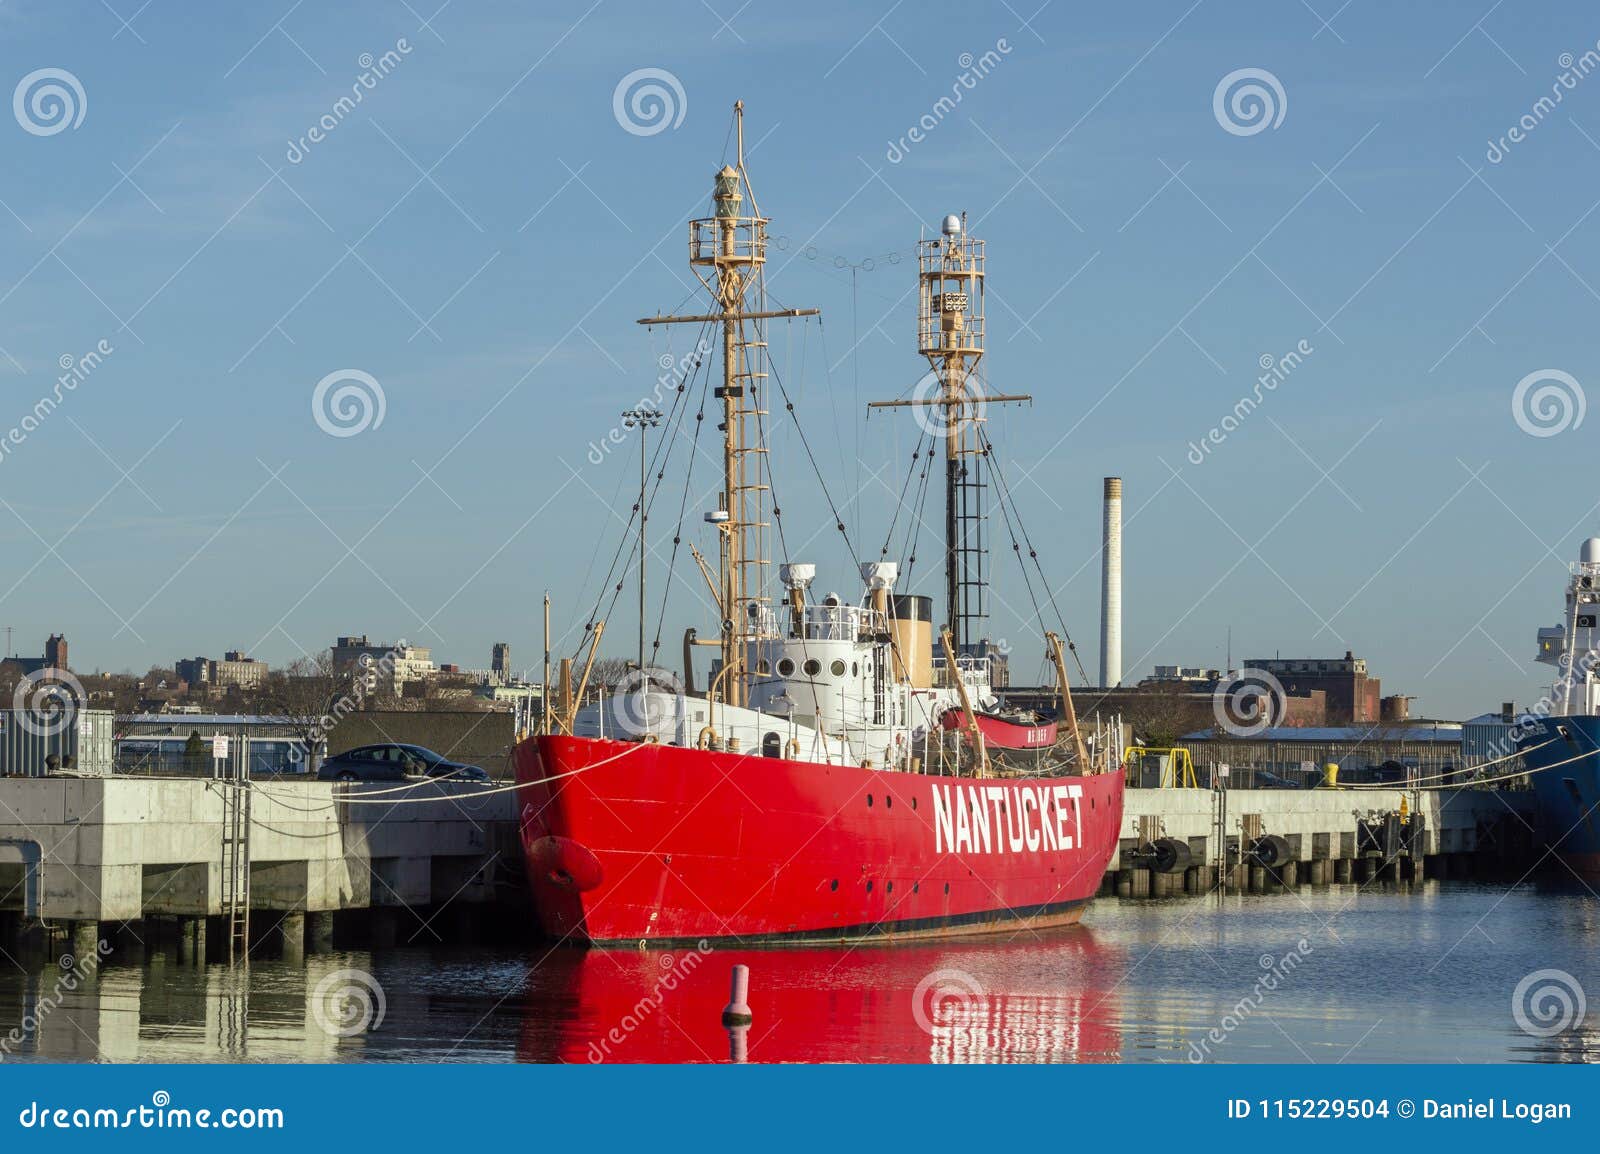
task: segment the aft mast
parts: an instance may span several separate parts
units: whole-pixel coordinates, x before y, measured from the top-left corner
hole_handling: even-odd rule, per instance
[[[935,411],[933,430],[942,435],[946,478],[945,541],[946,619],[956,657],[965,656],[979,639],[986,612],[986,594],[983,489],[983,445],[977,427],[987,402],[1031,401],[1028,395],[985,396],[975,370],[985,347],[984,295],[985,271],[984,242],[967,236],[964,216],[948,215],[943,221],[941,238],[918,242],[919,280],[918,346],[931,365],[931,388],[909,400],[870,403],[871,408],[922,407]]]
[[[764,460],[767,451],[760,438],[761,394],[766,377],[765,319],[817,315],[818,309],[765,310],[764,274],[768,219],[760,216],[744,161],[742,121],[743,103],[734,104],[738,163],[724,166],[714,177],[713,217],[689,221],[690,266],[713,298],[715,312],[691,316],[659,316],[641,319],[638,324],[721,323],[723,378],[714,395],[723,402],[723,491],[718,509],[705,517],[719,529],[719,609],[721,613],[721,672],[707,691],[713,695],[719,683],[726,686],[721,699],[734,707],[746,704],[749,643],[762,635],[766,597],[765,494],[770,491]]]

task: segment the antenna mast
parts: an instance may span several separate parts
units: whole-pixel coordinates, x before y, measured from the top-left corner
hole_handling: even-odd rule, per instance
[[[765,319],[816,315],[817,309],[766,310],[764,282],[768,220],[760,216],[744,161],[742,101],[734,103],[737,137],[737,165],[726,165],[714,176],[713,217],[689,221],[690,266],[711,295],[717,311],[695,316],[643,318],[640,324],[721,322],[724,379],[714,393],[723,403],[724,486],[719,509],[705,517],[720,530],[721,651],[728,705],[743,706],[747,691],[747,642],[761,635],[767,559],[764,555],[765,495],[770,489],[763,460],[766,453],[753,419],[765,415],[760,396],[766,377]]]

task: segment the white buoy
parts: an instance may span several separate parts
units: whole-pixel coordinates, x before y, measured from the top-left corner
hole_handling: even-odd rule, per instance
[[[753,1019],[748,1003],[749,971],[747,965],[737,964],[732,967],[730,999],[722,1014],[723,1025],[749,1024]]]

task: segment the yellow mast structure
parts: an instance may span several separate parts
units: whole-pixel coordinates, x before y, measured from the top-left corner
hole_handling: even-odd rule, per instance
[[[1060,637],[1052,631],[1045,631],[1045,638],[1057,675],[1062,714],[1069,728],[1080,775],[1095,772],[1090,765],[1074,706]]]
[[[714,177],[713,216],[689,221],[689,255],[692,270],[711,295],[716,311],[698,315],[642,317],[640,324],[721,323],[723,378],[714,395],[723,402],[723,489],[719,510],[706,516],[719,530],[720,554],[719,579],[722,673],[711,682],[726,684],[725,704],[742,706],[747,698],[748,644],[759,635],[760,608],[766,599],[765,494],[770,491],[757,419],[767,414],[761,406],[766,377],[765,319],[817,315],[818,309],[766,310],[764,278],[768,220],[760,215],[744,160],[743,103],[734,103],[737,137],[737,164],[724,166]]]

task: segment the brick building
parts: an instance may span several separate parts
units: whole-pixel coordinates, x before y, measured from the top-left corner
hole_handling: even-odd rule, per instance
[[[1252,659],[1247,663],[1249,668],[1260,670],[1275,677],[1290,698],[1321,690],[1325,696],[1327,725],[1377,723],[1382,717],[1381,681],[1368,675],[1366,661],[1347,651],[1342,658]]]

